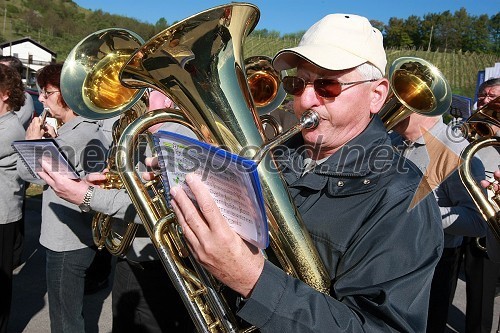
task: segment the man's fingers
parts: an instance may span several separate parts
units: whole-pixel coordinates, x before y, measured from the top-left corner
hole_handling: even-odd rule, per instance
[[[199,176],[194,174],[188,174],[186,177],[186,181],[194,195],[198,204],[200,210],[205,217],[210,221],[214,219],[221,220],[223,217],[210,192],[207,186],[204,184]]]
[[[153,171],[149,171],[143,172],[141,174],[141,178],[142,176],[143,180],[148,181],[153,180],[155,177],[161,170],[159,166],[158,159],[157,157],[146,157],[145,161],[145,165],[150,169]]]
[[[159,170],[159,166],[158,159],[157,157],[146,157],[145,160],[145,164],[148,168],[149,167],[154,170]]]
[[[170,192],[174,199],[172,205],[182,228],[185,232],[186,237],[193,247],[199,244],[199,238],[202,238],[207,229],[207,225],[198,212],[198,210],[190,199],[180,186],[173,187]]]
[[[185,238],[188,242],[188,245],[192,248],[197,248],[199,245],[199,241],[196,235],[192,230],[188,224],[186,222],[180,209],[177,205],[175,201],[176,200],[172,200],[172,206],[178,222],[181,228]]]

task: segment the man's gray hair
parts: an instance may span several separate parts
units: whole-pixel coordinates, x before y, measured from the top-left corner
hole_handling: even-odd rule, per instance
[[[370,63],[366,62],[356,67],[356,70],[361,74],[362,78],[367,80],[374,79],[379,79],[383,77],[383,75],[379,69]]]

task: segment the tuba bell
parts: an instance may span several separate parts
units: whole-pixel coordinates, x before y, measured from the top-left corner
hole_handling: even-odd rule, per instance
[[[452,99],[452,93],[448,82],[440,71],[432,64],[420,58],[410,57],[402,57],[395,60],[391,65],[389,70],[388,79],[390,83],[391,90],[383,106],[378,114],[381,118],[387,130],[389,130],[412,113],[417,113],[428,116],[436,116],[444,114],[450,107]]]
[[[131,156],[139,135],[155,124],[163,122],[173,122],[188,126],[202,140],[248,157],[257,156],[260,147],[265,146],[263,130],[248,84],[242,51],[244,39],[255,27],[260,16],[258,8],[251,4],[235,3],[216,7],[197,14],[179,22],[156,35],[133,54],[120,71],[120,80],[124,86],[135,89],[150,87],[158,90],[169,96],[180,109],[168,109],[149,112],[135,120],[123,131],[118,144],[121,148],[116,154],[116,161],[121,178],[170,278],[178,291],[198,331],[209,332],[221,331],[228,332],[239,331],[238,325],[220,292],[221,287],[189,253],[189,249],[184,243],[173,211],[168,209],[162,188],[155,192],[145,187],[135,170]],[[272,249],[282,268],[320,291],[329,293],[330,278],[314,246],[272,157],[270,153],[260,157],[258,170],[266,205]],[[187,259],[191,263],[192,269],[183,262]],[[309,126],[307,120],[302,126]]]
[[[102,186],[107,189],[121,189],[123,185],[116,169],[115,157],[116,143],[127,125],[146,112],[145,97],[145,89],[131,89],[124,86],[120,83],[119,76],[120,71],[125,62],[145,41],[139,36],[128,30],[116,28],[110,28],[98,31],[89,35],[80,41],[70,52],[63,66],[61,74],[61,92],[67,104],[78,114],[89,119],[105,119],[120,116],[118,120],[113,124],[112,133],[113,141],[108,155],[106,181]],[[124,255],[131,244],[140,225],[130,221],[124,231],[118,232],[113,229],[114,219],[110,216],[97,212],[92,219],[92,232],[94,243],[100,250],[105,247],[112,255]]]
[[[500,242],[500,195],[499,191],[493,193],[491,200],[484,194],[484,190],[475,180],[472,175],[471,168],[471,163],[472,159],[477,152],[482,149],[489,146],[495,146],[500,148],[500,137],[494,136],[493,129],[484,133],[491,133],[481,137],[475,136],[471,136],[469,132],[465,132],[471,142],[462,152],[460,156],[463,163],[459,166],[459,173],[462,183],[463,183],[496,239]],[[483,128],[487,128],[491,125],[500,127],[500,97],[498,97],[476,111],[466,122],[466,128],[478,128],[478,124]]]

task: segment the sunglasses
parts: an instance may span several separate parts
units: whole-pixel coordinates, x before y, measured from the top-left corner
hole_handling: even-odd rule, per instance
[[[342,91],[342,86],[349,85],[358,84],[368,82],[373,82],[378,79],[362,80],[363,81],[348,82],[346,83],[340,82],[336,79],[320,78],[316,79],[313,81],[306,81],[305,79],[295,76],[286,76],[282,78],[283,89],[289,94],[296,96],[300,96],[305,89],[307,85],[312,84],[316,93],[320,96],[324,98],[333,98],[338,96]]]

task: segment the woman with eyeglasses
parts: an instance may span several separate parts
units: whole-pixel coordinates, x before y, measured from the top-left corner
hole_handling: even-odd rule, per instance
[[[12,291],[12,275],[14,267],[14,249],[21,240],[22,218],[22,206],[24,198],[24,183],[16,172],[17,154],[11,146],[12,141],[24,139],[25,131],[18,117],[14,112],[22,106],[25,100],[24,87],[19,73],[14,69],[0,63],[0,193],[0,313],[0,333],[7,333],[7,324],[10,312]]]
[[[33,178],[24,165],[20,162],[17,169],[22,178],[27,181],[44,185],[42,204],[42,220],[40,236],[40,244],[46,248],[46,275],[51,331],[55,333],[65,332],[72,333],[85,332],[83,313],[83,305],[85,272],[92,262],[95,255],[91,230],[92,212],[62,199],[42,180]],[[97,121],[81,117],[68,106],[60,91],[60,79],[62,64],[52,64],[44,67],[37,73],[37,83],[41,91],[39,99],[52,115],[61,125],[56,132],[52,126],[43,123],[39,117],[35,117],[26,132],[26,139],[41,139],[48,136],[54,139],[82,178],[88,173],[101,171],[105,167],[108,143]],[[83,202],[87,194],[80,193]]]
[[[331,280],[330,289],[325,293],[315,290],[306,283],[291,276],[264,259],[260,251],[240,238],[228,225],[201,179],[189,174],[186,179],[198,202],[196,207],[180,186],[171,189],[172,204],[186,240],[195,256],[215,277],[244,297],[237,316],[266,332],[425,332],[431,276],[442,251],[443,239],[439,210],[433,197],[427,195],[412,203],[422,176],[416,167],[395,153],[385,127],[377,114],[384,104],[389,91],[389,82],[384,76],[387,61],[381,33],[364,17],[347,14],[332,14],[324,17],[305,33],[298,47],[282,50],[272,59],[276,71],[297,68],[296,75],[283,80],[284,89],[294,96],[294,112],[298,119],[308,110],[314,110],[321,119],[316,128],[302,130],[302,136],[294,138],[274,153],[287,186]]]

